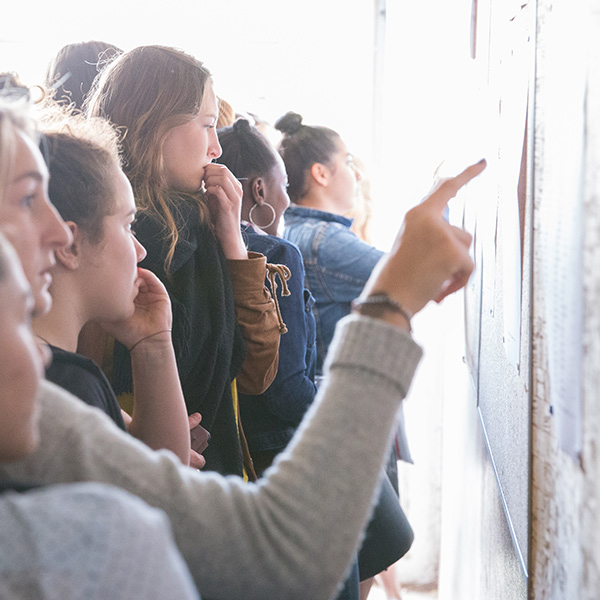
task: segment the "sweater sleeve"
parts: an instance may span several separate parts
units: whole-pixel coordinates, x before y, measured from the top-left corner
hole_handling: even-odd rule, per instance
[[[187,568],[173,542],[170,525],[163,512],[149,507],[133,496],[113,487],[91,483],[53,486],[19,494],[3,494],[0,498],[0,549],[0,598],[42,598],[46,600],[65,600],[77,598],[109,598],[113,600],[144,600],[199,599]]]
[[[247,394],[259,394],[265,391],[272,382],[277,372],[280,335],[279,324],[273,300],[265,284],[266,268],[266,258],[260,254],[249,251],[247,260],[229,260],[228,262],[233,288],[236,317],[246,344],[246,356],[237,377],[238,391]]]
[[[306,599],[329,599],[350,563],[369,515],[399,402],[405,395],[422,352],[409,335],[381,321],[353,315],[341,320],[327,360],[328,377],[290,444],[258,483],[245,485],[240,478],[200,472],[181,466],[169,451],[154,452],[117,429],[107,417],[48,383],[42,387],[41,448],[25,460],[0,467],[0,471],[16,479],[47,483],[88,480],[113,483],[137,495],[150,504],[163,509],[170,518],[177,543],[201,594],[212,599],[248,600],[269,598]],[[361,486],[355,486],[356,465],[361,467]]]

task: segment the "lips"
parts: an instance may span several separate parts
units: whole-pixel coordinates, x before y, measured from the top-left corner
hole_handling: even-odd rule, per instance
[[[52,270],[56,263],[55,258],[54,260],[54,255],[52,255],[46,266],[41,270],[39,274],[41,279],[49,286],[52,281]]]
[[[49,269],[40,273],[40,277],[42,280],[46,288],[50,286],[52,282],[52,275]]]

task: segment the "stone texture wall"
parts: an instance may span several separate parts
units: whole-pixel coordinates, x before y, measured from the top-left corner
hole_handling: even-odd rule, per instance
[[[542,0],[538,3],[538,50],[537,54],[534,219],[534,239],[546,225],[541,215],[544,202],[553,201],[553,195],[561,193],[560,170],[561,159],[580,145],[584,146],[583,175],[584,229],[583,234],[584,298],[583,367],[583,449],[580,463],[560,449],[556,428],[556,420],[550,413],[552,393],[549,379],[548,332],[544,314],[547,301],[542,274],[544,256],[534,250],[532,447],[532,597],[538,599],[597,599],[600,592],[600,524],[599,503],[600,487],[598,445],[600,418],[600,271],[600,108],[598,57],[600,29],[600,3],[594,0],[571,0],[567,3]],[[578,73],[583,64],[577,83],[582,92],[569,97],[567,102],[552,92],[560,85],[567,85],[575,68]],[[559,110],[568,124],[570,114],[578,120],[583,111],[585,127],[583,133],[576,126],[557,129],[554,125]],[[562,60],[556,60],[558,46]],[[576,201],[573,196],[563,201]]]
[[[532,301],[529,307],[532,337],[531,358],[531,421],[529,545],[529,582],[523,576],[517,564],[499,491],[474,407],[476,389],[465,375],[462,386],[444,390],[442,520],[442,535],[439,596],[441,600],[525,600],[595,600],[600,597],[600,151],[600,0],[538,0],[536,6],[528,5],[536,11],[535,106],[533,137],[532,219]],[[580,462],[560,449],[556,417],[551,413],[552,395],[549,373],[549,326],[545,314],[549,299],[543,275],[544,250],[539,241],[550,225],[543,217],[544,204],[557,199],[565,203],[580,201],[582,193],[584,206],[583,254],[584,276],[583,387],[582,452]],[[581,169],[584,184],[578,192],[576,178],[565,169],[573,152],[584,147]],[[454,376],[461,366],[453,365]],[[583,115],[584,128],[578,127]],[[569,92],[561,95],[561,86]]]

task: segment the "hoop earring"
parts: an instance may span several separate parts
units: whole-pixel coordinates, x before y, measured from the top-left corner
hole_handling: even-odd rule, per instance
[[[272,218],[269,223],[264,225],[260,225],[254,221],[252,215],[254,210],[260,205],[254,204],[251,208],[249,212],[249,219],[252,224],[261,229],[264,229],[269,227],[275,222],[276,218],[276,212],[274,208],[270,203],[264,202],[263,205],[269,207],[272,212]]]

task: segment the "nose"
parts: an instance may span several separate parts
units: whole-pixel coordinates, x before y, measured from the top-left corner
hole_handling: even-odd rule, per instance
[[[138,263],[142,261],[146,256],[147,252],[145,248],[137,239],[138,238],[133,237],[137,260]]]
[[[222,153],[222,149],[219,141],[217,133],[216,128],[210,130],[210,134],[208,150],[208,156],[213,160],[220,157]]]
[[[356,182],[359,183],[362,181],[363,177],[362,173],[358,167],[357,167],[353,162],[352,167],[354,171]]]
[[[67,226],[55,207],[51,203],[47,197],[43,204],[42,213],[42,236],[45,245],[53,249],[63,248],[69,246],[73,243],[73,237],[71,231]]]

